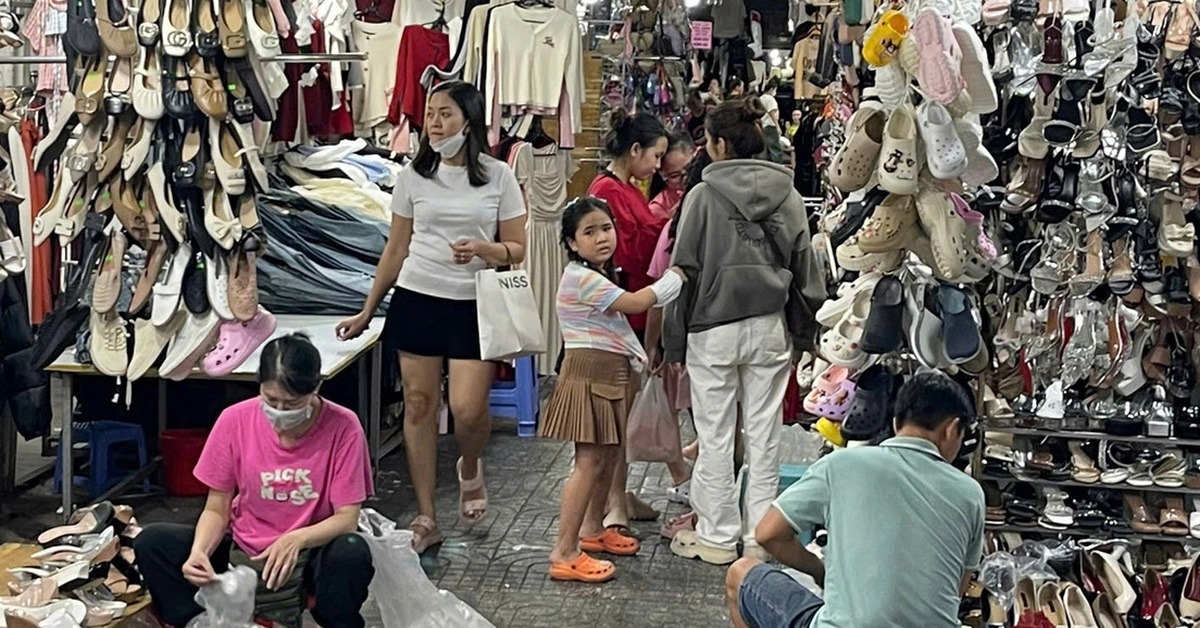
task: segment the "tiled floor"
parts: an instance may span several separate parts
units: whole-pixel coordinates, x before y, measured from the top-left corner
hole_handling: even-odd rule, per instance
[[[723,600],[724,569],[672,556],[667,542],[656,534],[661,521],[633,524],[644,544],[638,557],[617,558],[618,577],[604,586],[551,582],[546,575],[549,548],[555,535],[559,492],[571,466],[572,450],[570,444],[517,437],[512,422],[498,422],[487,453],[485,470],[492,508],[486,520],[471,530],[457,525],[457,492],[454,470],[457,448],[452,437],[443,437],[440,445],[438,505],[446,541],[440,549],[425,556],[425,571],[438,586],[453,592],[500,627],[652,627],[685,626],[692,628],[729,626]],[[7,502],[11,516],[0,524],[0,541],[32,538],[43,529],[54,524],[56,499],[45,485]],[[404,525],[416,514],[404,456],[402,450],[382,461],[376,496],[369,505]],[[203,503],[200,499],[156,498],[132,502],[141,521],[194,521]],[[659,508],[667,507],[666,492],[671,480],[663,464],[637,464],[631,468],[630,487],[639,486],[643,497]],[[666,509],[668,518],[683,511],[678,504]]]

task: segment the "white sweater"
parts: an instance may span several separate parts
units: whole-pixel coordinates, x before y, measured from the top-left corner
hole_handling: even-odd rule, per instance
[[[515,106],[543,110],[558,109],[565,91],[571,111],[558,111],[559,118],[569,115],[573,130],[581,127],[580,106],[584,99],[582,44],[576,16],[558,8],[523,8],[515,3],[493,8],[489,28],[487,58],[492,60],[486,73],[484,90],[489,126],[497,122],[496,115],[504,107]]]

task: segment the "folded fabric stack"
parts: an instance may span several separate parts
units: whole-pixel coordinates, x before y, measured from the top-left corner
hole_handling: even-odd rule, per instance
[[[274,312],[294,314],[352,314],[358,311],[372,285],[376,267],[385,247],[390,224],[352,209],[326,203],[286,189],[275,188],[262,196],[264,225],[272,244],[258,264],[258,281],[260,300]],[[386,309],[387,298],[381,308]]]
[[[100,626],[122,619],[128,605],[137,602],[145,595],[135,561],[133,540],[141,531],[131,507],[102,502],[93,506],[77,510],[66,525],[50,529],[39,535],[37,542],[45,548],[33,554],[40,566],[9,569],[15,580],[9,584],[11,596],[0,597],[0,626],[11,628],[66,628],[76,626]]]

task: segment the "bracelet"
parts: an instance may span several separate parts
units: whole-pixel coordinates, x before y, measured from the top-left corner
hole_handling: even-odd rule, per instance
[[[504,248],[506,252],[506,259],[504,265],[509,267],[512,263],[512,257],[510,248],[506,242],[501,241],[500,243]]]

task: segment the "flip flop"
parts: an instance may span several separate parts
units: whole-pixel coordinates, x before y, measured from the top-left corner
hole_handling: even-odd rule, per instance
[[[580,538],[580,549],[586,552],[605,553],[621,556],[635,556],[640,548],[640,543],[637,539],[623,535],[614,528],[608,528],[600,536]]]
[[[483,464],[481,458],[477,463],[477,472],[476,477],[470,480],[466,480],[461,476],[462,460],[460,457],[456,463],[456,472],[459,483],[459,506],[460,516],[468,526],[476,524],[486,515],[488,508],[488,500],[484,481]],[[479,499],[467,500],[464,494],[469,491],[483,491],[484,497]]]
[[[612,579],[615,574],[615,567],[611,562],[594,559],[582,551],[575,560],[569,563],[550,563],[549,574],[552,580],[575,581],[589,583],[601,583]]]

